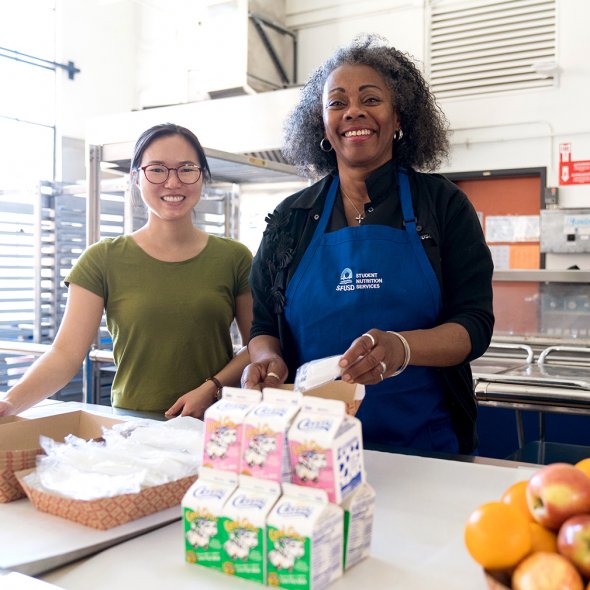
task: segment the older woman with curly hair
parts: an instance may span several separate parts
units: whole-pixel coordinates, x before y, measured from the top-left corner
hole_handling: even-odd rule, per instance
[[[366,446],[374,448],[411,448],[432,451],[471,453],[477,447],[476,409],[469,361],[483,354],[489,344],[493,330],[492,293],[492,260],[476,213],[465,194],[441,175],[431,173],[448,154],[447,123],[413,60],[374,35],[356,39],[351,45],[340,49],[312,74],[285,126],[285,154],[288,160],[318,182],[284,200],[270,216],[250,275],[255,307],[249,349],[252,362],[245,370],[241,381],[245,387],[270,386],[293,379],[298,366],[311,360],[339,354],[343,381],[366,385],[366,395],[358,411]]]

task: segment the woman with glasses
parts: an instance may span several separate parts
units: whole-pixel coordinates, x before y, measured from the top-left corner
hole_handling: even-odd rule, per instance
[[[204,151],[197,138],[189,129],[173,124],[161,124],[146,130],[136,143],[131,164],[132,191],[138,191],[148,211],[147,223],[132,234],[103,239],[86,250],[66,278],[69,292],[65,314],[52,348],[36,361],[0,404],[0,415],[19,413],[65,386],[77,372],[99,328],[103,310],[112,339],[116,373],[112,387],[111,405],[121,408],[201,417],[206,409],[219,396],[222,385],[239,385],[241,374],[249,359],[246,349],[234,356],[229,326],[235,318],[244,343],[247,343],[252,320],[252,299],[248,282],[252,256],[247,247],[233,240],[210,235],[193,225],[193,210],[199,201],[204,183],[210,180],[210,172]]]

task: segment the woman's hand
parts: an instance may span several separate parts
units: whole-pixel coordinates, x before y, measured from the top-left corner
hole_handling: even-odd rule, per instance
[[[0,417],[2,416],[6,416],[13,415],[16,413],[15,409],[12,403],[7,400],[0,400]]]
[[[343,369],[342,380],[350,383],[369,384],[375,384],[392,375],[404,363],[405,355],[404,347],[399,337],[391,333],[376,329],[372,329],[355,339],[338,363]]]
[[[177,416],[191,416],[199,419],[203,418],[205,410],[215,402],[216,385],[212,382],[208,381],[195,389],[190,391],[183,395],[165,412],[165,416],[169,418]]]
[[[245,369],[242,376],[241,383],[243,388],[256,389],[260,389],[265,386],[270,387],[274,387],[285,382],[288,375],[288,369],[283,359],[279,356],[272,356],[250,364]]]

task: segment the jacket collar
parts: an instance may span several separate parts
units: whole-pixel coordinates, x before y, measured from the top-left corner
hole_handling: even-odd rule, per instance
[[[318,203],[318,199],[326,194],[335,174],[329,174],[319,181],[295,194],[289,208],[294,209],[313,209]],[[392,182],[392,178],[395,178],[396,170],[396,165],[392,159],[368,176],[366,182],[367,187],[371,200],[374,198],[370,195],[389,195],[391,190]],[[394,181],[393,186],[397,185]]]
[[[296,193],[289,207],[291,209],[311,209],[318,204],[318,200],[321,196],[326,194],[331,182],[334,177],[331,173],[312,185]]]

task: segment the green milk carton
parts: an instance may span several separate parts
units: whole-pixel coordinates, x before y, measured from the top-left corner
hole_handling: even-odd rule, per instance
[[[374,489],[364,481],[341,505],[344,511],[344,570],[348,569],[369,556],[376,496]]]
[[[291,590],[321,590],[343,574],[343,511],[340,506],[328,502],[328,495],[325,490],[300,486],[283,482],[283,494],[269,514],[267,521],[267,584]]]
[[[223,572],[257,582],[264,583],[265,577],[265,565],[266,543],[265,527],[267,515],[279,497],[281,492],[280,483],[261,479],[241,474],[239,478],[239,485],[225,504],[218,522],[221,547],[221,568]]]
[[[196,564],[220,570],[222,561],[221,554],[222,544],[218,521],[224,505],[238,485],[238,477],[235,473],[201,467],[199,474],[199,478],[186,493],[182,501],[182,509],[184,525],[185,551],[185,557],[187,562]]]

